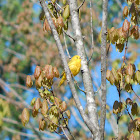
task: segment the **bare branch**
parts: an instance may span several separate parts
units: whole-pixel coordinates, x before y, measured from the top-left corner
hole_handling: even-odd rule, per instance
[[[21,135],[22,136],[33,138],[38,138],[38,136],[34,134],[29,134],[17,131],[18,130],[14,130],[5,126],[1,128],[3,128],[3,130],[4,130],[12,133]],[[58,140],[60,138],[47,138],[47,140]],[[42,137],[43,140],[46,140],[46,137]]]
[[[71,57],[68,50],[66,39],[64,31],[63,30],[64,41],[65,43],[66,51],[68,55],[69,59],[71,59]]]
[[[63,31],[64,33],[75,42],[75,38],[73,37],[64,30]]]
[[[105,126],[106,112],[106,60],[107,62],[106,50],[107,40],[106,42],[107,34],[107,20],[108,10],[107,12],[108,6],[108,0],[103,0],[103,6],[102,21],[102,28],[101,43],[101,87],[102,91],[101,100],[101,113],[100,126],[101,140],[104,140],[104,130]]]
[[[25,59],[26,57],[26,56],[22,54],[8,48],[7,48],[4,50],[10,53],[20,57],[20,58]]]
[[[14,100],[12,100],[12,99],[0,94],[0,98],[1,98],[14,105],[20,107],[18,108],[23,108],[25,106],[21,105],[23,104]],[[2,89],[3,89],[3,88],[2,87]]]
[[[82,7],[85,2],[85,0],[83,0],[83,1],[77,9],[78,10]]]
[[[35,91],[32,89],[27,88],[27,87],[20,84],[10,84],[11,87],[21,88],[22,89],[27,90],[31,92]]]
[[[22,97],[12,88],[10,87],[11,86],[6,83],[0,78],[0,87],[2,85],[6,87],[11,91],[13,95],[19,99],[26,107],[31,108],[31,106],[30,105],[25,102],[27,101],[24,101]]]

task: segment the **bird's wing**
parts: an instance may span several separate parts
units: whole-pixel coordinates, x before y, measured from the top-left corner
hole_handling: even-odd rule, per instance
[[[76,65],[71,64],[69,67],[73,75],[76,76],[78,74],[78,70]]]

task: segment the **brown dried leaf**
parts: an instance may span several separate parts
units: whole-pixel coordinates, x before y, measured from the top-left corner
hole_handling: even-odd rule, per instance
[[[29,121],[30,116],[27,108],[24,108],[22,112],[21,119],[23,125],[25,126],[25,123],[26,125]]]
[[[124,32],[128,32],[130,27],[130,21],[129,23],[127,19],[125,19],[123,23],[122,30]]]
[[[29,88],[31,88],[33,84],[33,82],[31,78],[31,76],[27,75],[26,80],[26,86]]]

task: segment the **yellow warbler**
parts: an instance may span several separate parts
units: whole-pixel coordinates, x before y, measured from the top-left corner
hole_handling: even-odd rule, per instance
[[[80,72],[81,64],[81,60],[80,56],[76,55],[74,56],[73,56],[68,64],[70,70],[73,75],[74,76],[75,76]],[[60,81],[58,86],[60,87],[64,82],[66,79],[66,75],[64,71],[62,73],[62,79]]]

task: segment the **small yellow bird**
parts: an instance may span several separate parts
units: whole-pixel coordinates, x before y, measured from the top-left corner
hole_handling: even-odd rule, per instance
[[[74,76],[75,76],[80,72],[81,64],[81,60],[80,56],[76,55],[74,56],[73,56],[68,64],[70,70],[73,75]],[[62,79],[60,81],[58,86],[60,87],[64,82],[66,79],[66,75],[64,71],[62,73]]]

